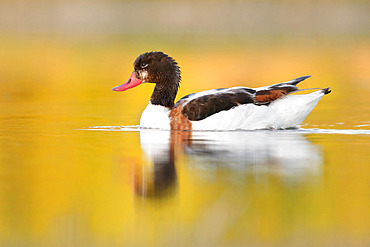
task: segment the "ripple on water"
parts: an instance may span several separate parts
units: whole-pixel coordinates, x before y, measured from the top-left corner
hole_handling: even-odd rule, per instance
[[[141,131],[140,126],[136,125],[131,125],[133,126],[94,126],[80,129],[82,130],[86,130],[101,131],[128,131],[126,132],[133,131]]]
[[[370,135],[370,130],[364,129],[332,129],[310,128],[296,128],[298,129],[280,130],[273,130],[273,132],[290,133],[294,133],[309,134],[313,133],[318,134],[333,134],[356,135]],[[138,132],[144,130],[149,130],[140,128],[140,126],[136,125],[131,126],[95,126],[84,128],[82,130],[105,131],[111,131]],[[271,130],[253,130],[253,132],[271,132]],[[363,125],[357,125],[353,127],[366,127],[370,125],[367,124]],[[238,131],[252,131],[250,130],[235,130]],[[214,131],[217,132],[228,132],[226,131]],[[202,132],[201,130],[196,132]],[[154,128],[150,130],[155,130]],[[234,132],[236,131],[231,131]]]

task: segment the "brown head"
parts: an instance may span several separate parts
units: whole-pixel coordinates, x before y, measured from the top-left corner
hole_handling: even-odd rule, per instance
[[[179,85],[181,79],[180,70],[175,60],[162,52],[148,52],[137,57],[133,65],[134,70],[127,82],[119,86],[113,88],[113,91],[123,91],[137,86],[143,83],[155,83],[156,85],[153,93],[151,97],[151,104],[160,105],[168,107],[172,107],[174,104],[174,100],[176,96]]]

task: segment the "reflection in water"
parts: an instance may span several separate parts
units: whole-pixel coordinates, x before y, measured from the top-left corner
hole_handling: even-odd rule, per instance
[[[172,194],[177,185],[177,176],[175,166],[175,151],[170,138],[170,132],[166,131],[153,131],[149,132],[141,132],[140,134],[141,146],[145,154],[144,158],[145,164],[136,167],[135,171],[134,180],[135,194],[145,197],[161,197]]]
[[[262,171],[277,173],[287,176],[288,175],[298,176],[300,174],[315,173],[320,171],[321,157],[316,147],[306,140],[302,134],[296,133],[273,132],[269,131],[264,131],[260,132],[233,132],[197,133],[193,138],[193,145],[186,150],[187,154],[191,157],[190,161],[192,165],[206,169],[214,169],[215,167],[224,168],[239,171],[251,171],[255,173]]]
[[[307,175],[317,175],[321,173],[322,158],[318,149],[299,132],[272,131],[243,131],[207,132],[170,131],[148,130],[140,130],[141,147],[144,154],[144,160],[148,162],[135,170],[135,190],[137,194],[146,197],[160,197],[171,194],[177,189],[176,161],[181,156],[186,156],[187,166],[212,174],[214,170],[224,169],[239,173],[251,173],[258,176],[264,173],[279,175],[290,181],[299,181]]]
[[[172,193],[176,187],[177,181],[176,169],[175,168],[174,159],[169,157],[169,161],[159,161],[154,158],[154,166],[148,169],[148,166],[144,166],[136,167],[134,178],[134,188],[136,194],[145,197],[161,197],[172,194]]]

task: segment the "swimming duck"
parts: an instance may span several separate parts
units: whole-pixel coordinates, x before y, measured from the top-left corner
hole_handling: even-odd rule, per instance
[[[323,96],[331,92],[329,88],[320,89],[308,94],[293,95],[292,93],[299,91],[297,84],[311,76],[304,76],[285,82],[257,88],[250,88],[242,86],[238,87],[214,89],[186,95],[175,103],[175,98],[177,94],[181,78],[180,68],[174,59],[162,52],[147,52],[137,57],[133,64],[134,70],[126,83],[113,88],[113,91],[124,91],[144,83],[154,83],[155,87],[148,105],[142,113],[140,121],[140,127],[173,130],[238,130],[277,129],[296,128],[314,108]]]

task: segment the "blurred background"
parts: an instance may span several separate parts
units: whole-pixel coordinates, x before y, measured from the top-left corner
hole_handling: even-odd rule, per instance
[[[152,89],[149,85],[123,95],[110,93],[110,88],[125,81],[131,73],[133,60],[141,53],[154,50],[163,51],[177,59],[183,71],[183,83],[178,96],[206,89],[236,85],[261,86],[270,83],[285,81],[303,75],[314,75],[302,87],[332,86],[337,92],[328,99],[338,99],[336,107],[357,112],[348,101],[362,101],[368,97],[353,97],[354,92],[362,95],[369,87],[369,19],[368,15],[369,5],[367,1],[201,1],[80,1],[0,1],[0,52],[2,58],[0,62],[1,98],[6,100],[17,94],[25,98],[51,97],[55,101],[59,96],[65,100],[94,100],[97,96],[124,101],[136,115],[128,124],[138,124],[137,119],[146,103]],[[97,114],[103,114],[116,110],[117,118],[107,120],[107,124],[122,122],[121,110],[108,105]],[[135,93],[135,102],[126,100]],[[360,114],[352,114],[355,119]]]
[[[368,231],[370,227],[369,198],[369,135],[331,135],[309,134],[290,140],[294,147],[297,139],[314,154],[315,173],[310,169],[291,181],[272,158],[264,169],[244,169],[242,174],[226,167],[230,160],[224,159],[225,166],[195,166],[215,160],[206,155],[195,159],[184,154],[177,155],[176,172],[172,165],[170,176],[173,189],[169,197],[148,200],[135,192],[142,181],[151,176],[153,167],[144,160],[139,133],[95,132],[79,130],[94,126],[137,125],[153,89],[153,85],[144,85],[123,93],[112,92],[111,88],[125,82],[132,72],[132,63],[139,54],[149,51],[163,51],[176,59],[182,70],[182,83],[177,99],[187,94],[207,89],[242,85],[256,87],[289,80],[303,75],[313,75],[301,87],[332,87],[332,93],[324,98],[304,122],[304,128],[369,130],[370,94],[370,3],[362,0],[284,1],[265,0],[261,1],[192,1],[48,0],[2,0],[0,4],[0,246],[244,246],[248,243],[254,246],[366,246],[369,242]]]

